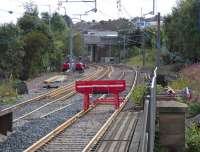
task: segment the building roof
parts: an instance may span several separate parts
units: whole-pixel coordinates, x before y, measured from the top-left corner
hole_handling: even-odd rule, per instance
[[[90,36],[88,35],[99,37],[118,37],[118,32],[114,31],[107,31],[109,30],[103,31],[94,30],[90,30],[85,34],[83,35],[87,35]]]
[[[88,32],[84,34],[84,40],[86,44],[99,44],[103,45],[108,44],[115,43],[118,37],[118,32],[114,31],[107,31],[109,30],[105,31],[92,30],[88,31]]]

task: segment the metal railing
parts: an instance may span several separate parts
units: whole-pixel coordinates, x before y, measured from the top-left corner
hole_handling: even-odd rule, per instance
[[[154,70],[154,71],[150,86],[149,87],[149,95],[147,95],[147,96],[144,103],[144,107],[143,124],[143,128],[142,132],[141,141],[140,152],[153,152],[154,148],[155,133],[155,129],[156,113],[156,84],[157,70],[157,66]]]

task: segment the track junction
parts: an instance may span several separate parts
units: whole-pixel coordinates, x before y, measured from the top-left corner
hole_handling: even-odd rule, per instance
[[[121,120],[116,122],[120,122],[125,114],[121,117],[121,112],[128,101],[130,94],[133,90],[137,80],[137,72],[133,68],[122,66],[101,66],[96,68],[96,72],[81,80],[108,79],[125,79],[127,84],[127,88],[121,95],[125,100],[118,110],[115,110],[114,106],[110,104],[99,104],[91,106],[88,111],[81,111],[82,107],[82,98],[74,89],[74,83],[66,85],[40,96],[22,103],[15,108],[14,106],[9,109],[14,110],[14,122],[13,120],[14,127],[13,132],[4,143],[0,144],[0,148],[6,151],[46,151],[76,151],[95,150],[99,149],[94,146],[99,147],[100,143],[99,141],[103,141],[103,135],[108,128],[118,114]],[[128,116],[125,120],[131,124],[129,125],[136,125],[138,121],[138,114],[135,115],[133,120],[131,121],[132,114],[128,114]],[[20,140],[20,146],[15,140]],[[89,98],[101,97],[96,95]],[[30,110],[29,107],[35,107]]]

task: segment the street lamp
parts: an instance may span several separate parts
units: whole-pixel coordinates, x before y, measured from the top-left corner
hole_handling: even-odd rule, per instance
[[[160,37],[160,12],[158,12],[157,19],[157,44],[156,42],[157,46],[157,50],[156,61],[156,66],[159,67],[160,65],[160,54],[161,48],[161,44],[160,40],[161,42]]]

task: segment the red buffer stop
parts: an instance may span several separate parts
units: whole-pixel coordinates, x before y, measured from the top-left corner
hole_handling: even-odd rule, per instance
[[[88,110],[89,106],[90,106],[89,95],[92,94],[112,94],[115,96],[113,97],[96,99],[95,101],[96,103],[100,102],[107,103],[112,103],[114,104],[116,109],[119,108],[121,102],[123,101],[122,98],[119,97],[119,93],[123,92],[126,88],[126,84],[125,80],[97,80],[93,81],[76,81],[75,88],[77,92],[84,94],[84,99],[83,108],[85,111]]]

